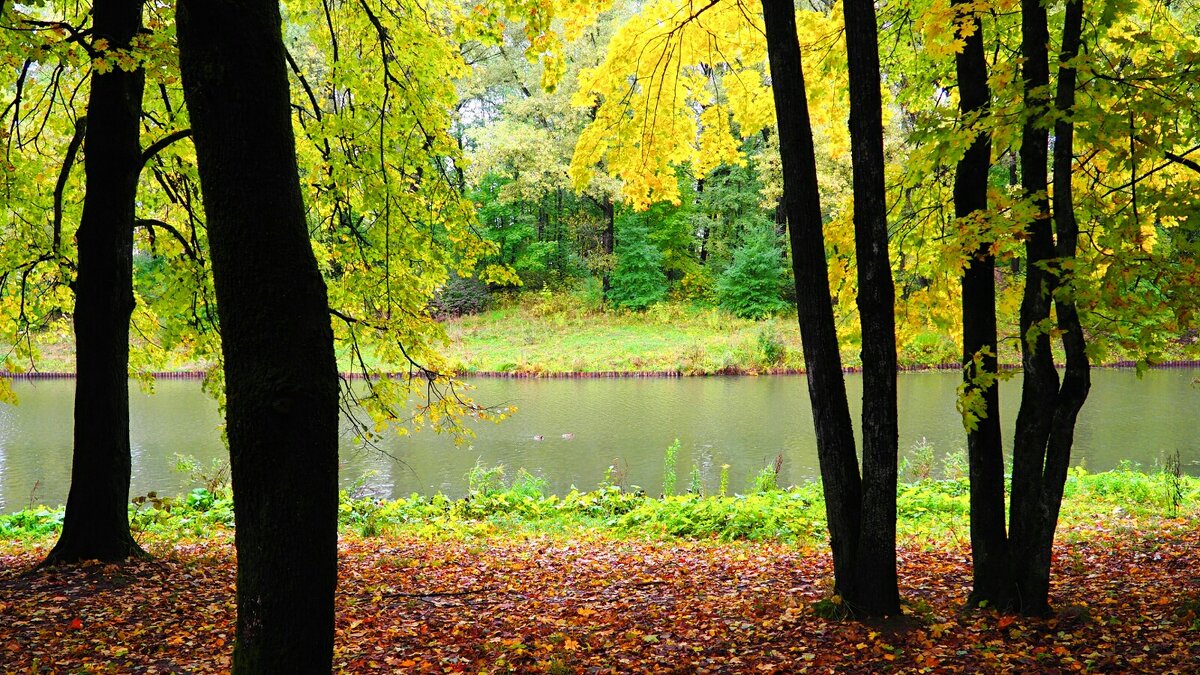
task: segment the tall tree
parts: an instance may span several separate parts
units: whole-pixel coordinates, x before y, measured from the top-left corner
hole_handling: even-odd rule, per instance
[[[1089,363],[1071,281],[1079,238],[1072,203],[1073,126],[1070,117],[1075,101],[1075,59],[1081,43],[1083,0],[1067,0],[1055,97],[1050,99],[1049,65],[1049,36],[1046,7],[1036,0],[1022,0],[1022,45],[1025,118],[1020,154],[1022,188],[1034,207],[1034,218],[1026,225],[1025,264],[1026,281],[1019,318],[1024,379],[1014,442],[1010,542],[1017,607],[1024,614],[1041,615],[1049,612],[1049,581],[1053,540],[1069,463],[1075,423],[1090,388]],[[1053,303],[1066,357],[1066,369],[1061,383],[1051,353],[1051,307]],[[1058,119],[1055,129],[1053,218],[1048,197],[1048,156],[1050,119]]]
[[[970,223],[974,245],[961,276],[963,341],[964,399],[969,402],[968,453],[970,484],[973,587],[969,602],[975,605],[1008,606],[1012,584],[1008,582],[1008,545],[1005,521],[1004,463],[999,408],[995,266],[992,238],[986,227],[988,176],[991,165],[991,133],[983,122],[989,111],[990,96],[982,21],[974,4],[966,0],[955,0],[955,10],[963,15],[959,30],[965,44],[955,57],[960,112],[973,137],[955,172],[954,203],[956,217]]]
[[[894,295],[888,251],[880,74],[874,11],[869,3],[846,7],[846,30],[852,90],[850,128],[829,123],[844,112],[837,75],[818,88],[821,98],[810,101],[801,62],[800,34],[817,41],[842,32],[837,20],[823,13],[801,13],[801,29],[793,2],[765,0],[762,27],[739,4],[714,1],[681,12],[678,3],[665,0],[648,4],[615,35],[604,65],[590,72],[575,103],[598,107],[596,119],[580,136],[571,170],[578,188],[602,158],[609,172],[623,179],[623,194],[637,209],[659,200],[679,200],[674,171],[684,164],[697,177],[707,176],[717,165],[743,163],[742,147],[732,136],[757,134],[776,121],[782,165],[783,203],[790,240],[800,326],[834,561],[836,588],[851,612],[860,615],[887,615],[899,610],[895,563],[896,432]],[[810,103],[819,114],[821,133],[851,145],[854,185],[855,243],[839,242],[834,248],[855,249],[860,273],[859,304],[864,335],[863,360],[870,374],[864,406],[864,467],[860,476],[841,363],[833,305]],[[774,109],[767,104],[766,88],[771,88]]]
[[[880,71],[877,22],[873,0],[844,0],[850,105],[849,109],[856,263],[858,283],[857,303],[862,329],[863,394],[862,411],[863,447],[863,485],[862,526],[857,561],[863,611],[873,615],[896,614],[900,609],[896,573],[896,502],[898,447],[895,296],[889,253]]]
[[[861,503],[862,487],[856,459],[855,444],[842,371],[828,277],[812,131],[793,6],[790,0],[763,0],[763,12],[775,110],[789,112],[777,116],[784,185],[784,202],[791,245],[800,329],[810,397],[834,563],[836,589],[851,608],[867,605],[859,592],[857,560],[861,530]]]
[[[177,11],[181,71],[191,118],[206,212],[226,374],[227,418],[236,519],[238,621],[233,668],[234,673],[328,672],[332,665],[336,549],[338,384],[326,290],[309,242],[289,110],[289,90],[278,3],[272,0],[227,1],[182,0]]]
[[[77,234],[78,270],[75,282],[76,388],[72,480],[61,537],[44,562],[49,564],[87,559],[118,560],[142,552],[130,534],[128,516],[131,458],[130,454],[128,392],[129,324],[134,305],[132,289],[132,255],[137,185],[142,163],[139,129],[145,75],[142,66],[118,67],[104,59],[130,48],[141,27],[142,0],[96,0],[93,9],[93,44],[108,43],[97,59],[109,67],[93,69],[84,140],[86,187],[82,216]]]

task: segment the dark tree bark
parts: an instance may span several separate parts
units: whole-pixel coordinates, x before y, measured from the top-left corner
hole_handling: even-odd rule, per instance
[[[823,234],[816,165],[793,5],[790,0],[764,0],[763,8],[773,95],[777,112],[784,190],[801,336],[818,451],[833,557],[836,590],[852,608],[861,605],[857,582],[857,552],[860,535],[862,491],[834,321]]]
[[[129,322],[134,305],[132,290],[132,252],[137,182],[142,162],[138,136],[145,71],[115,68],[107,73],[93,73],[87,109],[88,121],[84,138],[86,190],[78,235],[78,272],[74,286],[77,371],[72,479],[61,536],[43,564],[72,562],[85,559],[118,560],[143,553],[130,534],[128,515],[131,462],[129,436],[128,380]],[[107,39],[111,49],[127,48],[141,26],[142,0],[95,0],[93,11],[93,37]]]
[[[226,374],[227,418],[236,519],[238,620],[233,669],[235,673],[330,672],[332,660],[336,550],[338,385],[326,291],[309,243],[288,108],[289,98],[279,5],[275,0],[180,0],[177,13],[181,71],[192,125],[206,212]]]
[[[1049,101],[1045,93],[1049,85],[1048,58],[1048,35],[1046,11],[1038,0],[1022,0],[1022,46],[1025,105],[1028,117],[1023,129],[1020,161],[1022,188],[1033,201],[1035,216],[1026,229],[1026,278],[1019,318],[1023,373],[1022,393],[1015,434],[1011,524],[1011,553],[1015,561],[1035,556],[1039,531],[1044,518],[1040,512],[1046,448],[1059,382],[1052,358],[1050,336],[1047,330],[1030,331],[1049,318],[1053,279],[1044,263],[1053,257],[1054,246],[1047,195],[1048,181],[1048,130],[1043,122]],[[1048,609],[1047,598],[1017,596],[1021,611],[1040,613]]]
[[[616,239],[615,234],[615,205],[612,200],[611,196],[606,195],[598,203],[605,218],[605,224],[601,239],[602,248],[607,262],[613,260]],[[607,300],[611,287],[611,271],[606,267],[602,276],[602,300]]]
[[[1023,0],[1022,52],[1024,59],[1025,103],[1029,116],[1023,131],[1021,154],[1022,186],[1027,194],[1034,195],[1038,214],[1026,230],[1026,283],[1020,315],[1024,380],[1014,448],[1014,457],[1010,547],[1020,613],[1043,616],[1049,613],[1049,581],[1052,547],[1068,467],[1076,418],[1090,387],[1089,368],[1081,326],[1071,295],[1070,276],[1079,233],[1074,216],[1070,185],[1074,130],[1068,117],[1056,123],[1054,224],[1058,229],[1056,243],[1046,194],[1049,132],[1045,119],[1051,103],[1048,97],[1048,34],[1046,10],[1037,0]],[[1082,2],[1071,0],[1066,7],[1055,106],[1065,113],[1074,105],[1075,69],[1066,65],[1079,51],[1082,27]],[[1067,357],[1067,371],[1061,384],[1050,353],[1050,337],[1047,323],[1053,301]]]
[[[896,568],[896,512],[898,441],[896,377],[897,367],[894,309],[894,287],[889,256],[885,183],[881,88],[876,14],[872,0],[844,0],[850,100],[849,123],[851,141],[855,240],[858,282],[857,302],[862,329],[863,397],[862,523],[858,553],[859,611],[874,616],[900,613]]]
[[[997,373],[997,329],[995,302],[995,260],[992,250],[993,239],[979,222],[980,239],[962,274],[963,359],[965,384],[968,395],[978,395],[983,403],[981,415],[967,435],[970,484],[973,588],[967,604],[975,606],[985,603],[993,607],[1008,607],[1012,596],[1005,517],[1005,484]],[[973,31],[965,40],[964,49],[955,56],[960,98],[960,110],[965,120],[980,120],[988,114],[990,100],[982,25],[969,0],[954,0],[957,11],[965,14]],[[988,130],[979,130],[957,167],[954,188],[955,212],[959,219],[977,217],[987,211],[988,176],[991,166],[991,138]]]
[[[1057,242],[1052,235],[1047,199],[1038,200],[1039,217],[1031,225],[1027,243],[1026,286],[1021,315],[1021,335],[1028,335],[1031,328],[1050,317],[1050,303],[1054,302],[1068,365],[1062,383],[1051,359],[1048,330],[1036,331],[1036,340],[1022,340],[1023,364],[1026,370],[1014,452],[1011,540],[1013,569],[1022,614],[1041,615],[1049,614],[1049,582],[1052,547],[1069,462],[1075,423],[1090,387],[1089,367],[1080,321],[1071,296],[1070,276],[1078,239],[1070,185],[1073,154],[1073,126],[1068,116],[1056,122],[1054,167],[1055,193],[1053,222],[1057,230]],[[1032,181],[1024,178],[1023,187],[1029,193],[1047,190],[1048,130],[1043,120],[1050,101],[1032,91],[1036,87],[1048,87],[1048,34],[1045,9],[1031,0],[1023,4],[1023,55],[1033,66],[1026,75],[1026,106],[1033,110],[1023,135],[1022,174],[1035,169]],[[1054,107],[1069,113],[1075,98],[1075,69],[1066,65],[1079,51],[1082,28],[1082,2],[1073,0],[1066,5],[1060,62]]]

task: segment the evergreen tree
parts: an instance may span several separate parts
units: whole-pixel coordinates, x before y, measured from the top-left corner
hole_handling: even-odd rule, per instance
[[[718,302],[721,307],[743,318],[759,319],[786,308],[786,303],[780,298],[785,272],[777,241],[770,223],[764,222],[757,232],[752,232],[734,252],[732,264],[718,277],[716,288]]]
[[[616,250],[617,264],[611,279],[612,288],[607,298],[616,306],[640,311],[664,299],[667,293],[667,279],[662,267],[662,254],[648,241],[648,229],[635,218],[624,217],[619,220],[618,225],[625,225],[621,229]]]

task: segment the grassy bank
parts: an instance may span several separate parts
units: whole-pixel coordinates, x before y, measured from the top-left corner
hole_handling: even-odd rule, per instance
[[[784,315],[761,321],[741,319],[719,309],[687,302],[662,302],[642,312],[604,311],[569,294],[525,294],[521,299],[479,314],[448,320],[446,326],[451,342],[447,350],[450,363],[462,373],[485,372],[529,374],[606,372],[668,372],[686,375],[752,373],[804,368],[796,316]],[[928,366],[955,360],[955,343],[931,333],[911,340],[902,351],[900,362],[904,366]],[[844,346],[843,362],[848,368],[860,365],[857,346],[850,340]]]
[[[798,326],[794,312],[759,321],[739,318],[721,309],[693,302],[665,301],[640,312],[607,309],[577,294],[539,292],[496,298],[490,310],[443,321],[450,342],[442,348],[452,369],[464,376],[476,373],[523,375],[527,376],[584,373],[665,373],[685,375],[748,374],[802,370],[804,366]],[[932,328],[898,337],[898,363],[901,368],[918,369],[957,363],[960,357],[957,336]],[[74,343],[68,334],[41,343],[36,364],[20,358],[12,364],[20,369],[54,373],[74,372]],[[847,369],[861,366],[856,330],[852,325],[841,325],[842,363]],[[202,371],[210,365],[179,353],[161,368],[171,371]],[[1160,358],[1185,361],[1196,356],[1190,344],[1178,343]],[[1021,361],[1010,339],[1001,343],[1000,361],[1013,366]],[[347,373],[358,369],[347,346],[339,346],[339,368]],[[368,348],[364,354],[368,364],[388,370],[407,370],[406,364],[379,364]],[[1110,353],[1105,363],[1125,362],[1134,355]]]
[[[445,350],[451,366],[461,373],[504,373],[531,375],[570,373],[637,372],[677,373],[682,375],[745,374],[798,370],[804,367],[797,321],[794,312],[759,321],[738,318],[722,310],[697,303],[666,301],[639,312],[601,309],[599,305],[571,293],[527,293],[497,301],[498,306],[482,313],[446,320],[445,325],[451,342]],[[925,330],[898,335],[898,366],[915,370],[957,363],[961,357],[958,336],[929,325]],[[857,327],[848,324],[838,326],[844,368],[861,367]],[[1196,357],[1191,342],[1173,343],[1160,360],[1185,361]],[[1013,339],[1000,342],[1000,363],[1013,366],[1021,362]],[[1116,352],[1105,355],[1104,364],[1128,363],[1138,356]],[[1002,332],[1012,336],[1016,328],[1002,326]],[[1061,347],[1055,346],[1056,360],[1062,361]]]
[[[401,534],[435,538],[474,538],[515,533],[633,538],[739,541],[771,541],[809,546],[822,544],[826,535],[822,494],[817,482],[780,490],[767,469],[750,494],[690,494],[655,496],[609,483],[589,492],[574,491],[562,496],[547,493],[544,481],[522,470],[508,480],[499,468],[472,471],[468,497],[418,496],[389,501],[343,491],[339,514],[342,528],[362,536]],[[1068,530],[1090,527],[1099,520],[1136,527],[1138,523],[1167,518],[1200,518],[1200,478],[1125,469],[1093,474],[1079,468],[1072,470],[1067,483],[1061,521]],[[966,477],[952,480],[926,479],[900,485],[898,492],[899,534],[904,540],[938,546],[968,540],[969,487]],[[233,527],[232,501],[227,489],[197,488],[185,496],[167,499],[154,495],[138,497],[130,507],[133,530],[156,541],[204,537]],[[0,517],[0,539],[34,545],[54,538],[62,524],[62,508],[39,507]]]

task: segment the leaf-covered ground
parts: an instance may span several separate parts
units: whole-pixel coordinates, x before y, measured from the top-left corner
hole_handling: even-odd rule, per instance
[[[831,672],[1059,672],[1066,671],[1188,673],[1200,671],[1200,540],[1194,520],[1163,521],[1153,532],[1114,523],[1060,533],[1052,593],[1059,614],[1045,621],[1000,616],[990,611],[960,612],[970,576],[965,550],[902,548],[900,574],[907,606],[904,620],[875,625],[824,619],[814,611],[814,603],[828,596],[829,556],[781,544],[730,544],[545,538],[433,541],[406,537],[342,538],[335,664],[343,672],[766,673]],[[233,637],[235,561],[227,535],[156,550],[158,560],[117,565],[96,564],[24,574],[45,551],[9,544],[0,553],[0,655],[1,672],[214,672],[228,669]]]

